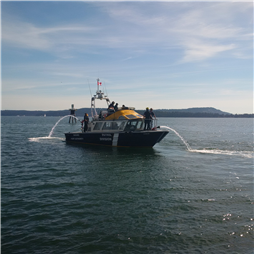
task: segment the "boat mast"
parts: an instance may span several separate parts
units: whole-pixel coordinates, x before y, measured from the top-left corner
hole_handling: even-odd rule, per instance
[[[91,115],[93,119],[98,118],[98,116],[95,104],[95,100],[98,99],[102,100],[106,100],[108,106],[110,102],[110,101],[107,97],[100,89],[100,87],[102,84],[99,79],[98,77],[97,82],[97,89],[96,93],[91,99]]]

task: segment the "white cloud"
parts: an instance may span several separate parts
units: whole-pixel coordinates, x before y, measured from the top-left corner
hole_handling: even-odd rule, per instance
[[[84,44],[90,44],[88,41],[84,40],[84,36],[88,33],[94,32],[98,30],[98,28],[92,28],[94,27],[75,25],[63,26],[41,27],[35,26],[34,24],[15,20],[13,22],[9,21],[2,21],[2,41],[17,47],[22,48],[34,49],[43,50],[51,50],[61,45],[63,48],[63,45]]]
[[[134,2],[128,3],[96,2],[93,11],[102,18],[101,22],[95,18],[77,16],[74,21],[69,20],[67,24],[61,14],[56,11],[57,16],[50,25],[39,24],[39,19],[33,19],[9,16],[2,19],[2,48],[4,55],[2,70],[4,74],[2,86],[4,107],[11,109],[58,109],[65,108],[73,102],[78,107],[90,106],[89,88],[84,86],[90,81],[92,92],[97,77],[105,78],[107,89],[110,93],[112,99],[118,98],[118,102],[141,109],[147,106],[155,108],[183,108],[199,106],[211,106],[226,111],[238,113],[244,112],[252,99],[248,94],[250,77],[249,62],[244,60],[252,57],[252,44],[253,36],[251,19],[253,15],[250,11],[253,7],[249,4],[208,3],[204,5],[195,3],[175,3],[159,2],[148,5]],[[239,110],[226,110],[235,99],[238,103]],[[236,82],[231,86],[226,83],[227,75]],[[244,89],[240,78],[247,74]],[[45,98],[49,99],[49,103],[45,104]],[[216,61],[207,61],[216,57]],[[43,51],[38,55],[36,50]],[[247,93],[240,93],[243,89]],[[37,49],[32,51],[28,49]]]
[[[3,20],[2,23],[2,40],[3,42],[7,42],[9,44],[15,45],[19,47],[31,48],[42,49],[42,50],[50,47],[50,43],[46,38],[42,37],[39,31],[39,29],[34,26],[34,25],[22,22],[18,23],[8,23],[6,24]]]
[[[156,3],[156,8],[152,9],[144,5],[136,4],[120,3],[102,3],[97,5],[110,16],[112,20],[107,25],[102,22],[100,25],[74,24],[67,25],[37,26],[31,23],[23,22],[17,19],[11,20],[10,18],[2,21],[2,41],[17,47],[50,51],[53,54],[66,52],[61,57],[73,57],[67,53],[72,50],[79,51],[84,51],[91,47],[118,48],[128,49],[127,48],[148,50],[152,47],[162,47],[166,48],[180,46],[185,53],[183,57],[183,62],[194,60],[199,61],[211,58],[217,54],[232,49],[238,49],[239,38],[244,38],[251,41],[251,37],[246,36],[245,28],[233,23],[233,19],[237,14],[238,9],[232,8],[232,4],[228,3],[217,3],[195,4],[185,3],[177,4],[176,3]],[[239,11],[243,12],[250,9],[250,5],[245,3],[239,6]],[[234,56],[243,58],[246,53],[242,50],[241,52],[234,51]]]
[[[234,49],[232,56],[243,58],[247,53],[240,49],[243,39],[251,41],[253,37],[247,36],[251,28],[251,24],[245,28],[246,21],[243,26],[240,22],[236,23],[235,20],[240,13],[244,13],[251,22],[252,12],[252,5],[248,3],[223,3],[208,3],[204,4],[192,3],[177,4],[173,3],[157,3],[153,10],[148,12],[146,8],[142,9],[140,5],[136,6],[126,4],[124,5],[111,5],[105,8],[112,18],[120,22],[124,22],[125,27],[131,24],[133,28],[129,35],[134,35],[136,28],[139,32],[139,36],[133,40],[138,45],[151,45],[156,44],[160,47],[171,47],[180,46],[185,53],[182,62],[189,61],[199,61],[208,59],[215,56],[220,53]]]
[[[186,46],[184,59],[183,57],[182,62],[187,62],[200,61],[209,58],[213,57],[218,54],[226,51],[231,50],[236,48],[236,46],[232,44],[230,45],[214,45],[207,43],[206,44],[200,41],[195,41],[197,42],[189,42]]]

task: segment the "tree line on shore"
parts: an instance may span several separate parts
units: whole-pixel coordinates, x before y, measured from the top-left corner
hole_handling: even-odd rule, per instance
[[[157,118],[158,117],[194,117],[198,118],[202,117],[213,118],[253,118],[254,114],[237,114],[223,113],[201,112],[188,112],[180,110],[173,111],[171,110],[153,110]],[[69,115],[70,111],[68,110],[50,111],[38,111],[18,110],[1,110],[1,116],[62,116]],[[83,109],[78,109],[76,112],[76,116],[79,116],[83,117],[85,112],[89,114],[90,116],[90,108],[81,108]],[[137,112],[143,116],[144,110],[134,110]]]

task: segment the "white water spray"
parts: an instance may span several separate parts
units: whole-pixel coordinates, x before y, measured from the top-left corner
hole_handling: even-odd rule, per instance
[[[59,137],[51,137],[47,136],[45,137],[41,137],[29,138],[28,137],[29,141],[34,142],[41,142],[41,140],[55,140],[59,141],[57,140],[63,141],[66,139]]]
[[[179,137],[186,146],[189,152],[197,153],[210,154],[219,154],[224,155],[239,156],[249,158],[254,158],[254,152],[252,151],[232,151],[228,150],[210,149],[192,149],[190,146],[178,132],[171,128],[167,126],[160,126],[160,128],[164,128],[172,131]]]
[[[56,126],[57,126],[60,121],[67,117],[72,117],[78,120],[79,122],[80,120],[78,118],[72,115],[67,115],[58,120],[54,126],[53,127],[49,134],[48,138],[50,138],[52,135]]]
[[[67,117],[72,117],[78,120],[79,122],[80,120],[78,118],[72,115],[67,115],[63,117],[58,120],[51,130],[48,136],[44,137],[29,138],[29,141],[34,142],[40,142],[42,140],[50,140],[48,139],[53,140],[51,139],[58,140],[62,140],[63,142],[64,138],[56,137],[52,137],[54,130],[60,121]]]
[[[193,150],[192,149],[190,146],[178,132],[171,128],[167,126],[160,126],[160,128],[165,128],[170,130],[174,132],[183,142],[186,146],[188,150],[189,151]]]

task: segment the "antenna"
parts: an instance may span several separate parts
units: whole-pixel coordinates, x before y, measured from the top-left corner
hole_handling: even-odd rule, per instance
[[[89,79],[88,80],[88,84],[90,92],[90,95],[92,99],[92,95],[90,86]],[[91,108],[91,115],[93,118],[92,106]]]
[[[90,85],[89,81],[88,79],[88,84],[90,92],[90,96],[92,97],[92,95]]]
[[[106,87],[106,82],[104,82],[105,86],[105,89],[107,97],[108,97],[108,93]]]

